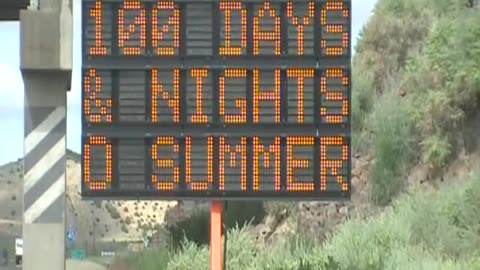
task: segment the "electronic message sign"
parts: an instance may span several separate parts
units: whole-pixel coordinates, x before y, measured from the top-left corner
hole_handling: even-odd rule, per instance
[[[97,197],[176,199],[183,198],[238,199],[250,198],[265,199],[341,199],[350,197],[351,152],[350,148],[351,98],[350,49],[351,1],[261,0],[226,1],[220,0],[159,1],[145,0],[82,0],[82,197]]]

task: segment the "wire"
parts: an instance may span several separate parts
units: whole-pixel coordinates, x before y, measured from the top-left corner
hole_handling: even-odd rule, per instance
[[[227,270],[227,263],[226,265],[227,259],[227,239],[228,231],[227,226],[225,221],[228,207],[228,201],[225,201],[224,204],[223,212],[223,216],[222,220],[224,231],[224,236],[223,255],[223,270]]]

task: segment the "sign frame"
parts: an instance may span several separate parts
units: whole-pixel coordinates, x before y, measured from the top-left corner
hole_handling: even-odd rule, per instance
[[[265,124],[251,124],[251,111],[247,112],[248,125],[225,125],[218,122],[218,104],[214,105],[212,112],[214,122],[204,126],[185,122],[185,95],[181,96],[180,114],[182,119],[180,124],[163,124],[154,128],[147,112],[151,108],[147,94],[151,94],[146,89],[145,114],[147,118],[144,123],[127,123],[115,124],[110,127],[90,124],[85,121],[84,112],[85,93],[82,79],[82,161],[81,168],[82,172],[81,193],[84,199],[106,198],[111,199],[139,199],[186,200],[190,199],[221,200],[283,200],[349,200],[351,189],[351,120],[344,124],[331,126],[325,129],[325,125],[320,123],[320,102],[315,100],[314,113],[315,122],[299,126],[295,123]],[[159,134],[163,136],[175,136],[182,140],[187,136],[197,137],[202,136],[237,136],[241,135],[266,137],[279,136],[312,136],[316,138],[316,149],[319,149],[318,141],[324,136],[344,136],[348,149],[348,159],[346,163],[346,181],[348,185],[348,192],[297,192],[273,191],[247,192],[243,191],[215,192],[208,192],[141,190],[118,190],[117,178],[118,174],[117,166],[113,165],[112,182],[114,190],[94,191],[88,190],[84,178],[85,167],[84,156],[85,152],[84,144],[88,136],[105,136],[113,139],[113,145],[120,140],[129,139],[145,140],[145,145],[152,145],[152,140]],[[254,56],[226,57],[219,55],[218,50],[220,42],[220,25],[212,22],[212,52],[212,56],[187,55],[184,40],[186,40],[186,27],[180,27],[180,55],[176,57],[147,55],[143,56],[120,56],[92,57],[87,55],[84,43],[86,39],[86,31],[82,31],[82,78],[88,69],[94,69],[100,71],[112,71],[113,88],[118,86],[119,73],[128,70],[144,71],[149,68],[169,69],[176,68],[184,71],[193,68],[207,68],[213,72],[227,68],[242,68],[249,72],[256,67],[261,70],[279,68],[283,74],[290,68],[314,69],[314,88],[319,90],[320,73],[327,68],[341,69],[347,72],[349,80],[347,95],[351,104],[351,9],[351,1],[337,1],[315,0],[315,22],[320,18],[320,6],[328,2],[341,2],[348,5],[348,37],[349,43],[347,55],[334,57],[321,55],[319,46],[314,46],[314,56],[287,56],[284,50],[280,56]],[[286,150],[282,147],[281,186],[285,189],[286,177]],[[280,3],[282,22],[286,21],[285,14],[287,0],[271,0],[270,3]],[[321,40],[320,23],[314,22],[314,40]],[[247,33],[247,54],[252,52],[251,24]],[[286,26],[282,25],[281,48],[285,48],[287,43]],[[118,25],[112,23],[112,40],[118,40]],[[117,164],[119,159],[116,148],[112,147],[112,164]],[[214,6],[220,4],[221,0],[199,0],[194,3],[210,3]],[[151,149],[146,148],[145,155],[146,167],[150,166]],[[112,115],[113,121],[119,118],[118,106],[112,106]],[[252,0],[242,0],[250,9],[254,3],[261,3],[266,1]],[[314,152],[315,167],[319,166],[320,154],[318,150]],[[119,104],[119,95],[112,92],[113,104]],[[189,0],[175,0],[174,2],[184,7]],[[218,156],[214,156],[213,167],[218,171]],[[283,122],[287,114],[282,103],[281,116]],[[212,93],[218,93],[218,86],[212,81]],[[112,0],[104,0],[105,3],[115,3],[119,5],[124,1]],[[85,26],[86,12],[82,12],[82,30]],[[319,183],[319,169],[315,169],[314,177]],[[146,171],[145,178],[145,187],[151,182]],[[212,20],[218,20],[219,12],[213,12]],[[112,53],[118,53],[118,46],[112,45]],[[82,0],[82,11],[84,3],[95,2],[95,0]],[[252,13],[247,11],[247,21],[251,21]],[[185,25],[185,18],[182,14],[180,25]],[[351,106],[349,103],[348,108],[349,119],[351,119]],[[218,175],[214,173],[214,183],[218,183]],[[141,2],[152,4],[157,1],[147,0]],[[118,20],[117,16],[113,14],[112,21]],[[247,88],[247,98],[252,90]],[[179,160],[184,160],[184,155],[180,154]],[[151,46],[151,42],[147,39],[147,47]],[[151,28],[147,27],[147,32],[151,32]],[[214,147],[218,150],[218,141]],[[159,61],[160,58],[169,61]],[[305,2],[296,0],[291,2]],[[144,87],[149,88],[146,82]],[[286,99],[282,98],[284,104]]]

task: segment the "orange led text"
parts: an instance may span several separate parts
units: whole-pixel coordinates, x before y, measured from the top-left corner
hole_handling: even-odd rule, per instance
[[[220,10],[223,11],[224,19],[224,45],[219,48],[219,55],[242,55],[242,50],[246,48],[247,42],[246,34],[247,24],[247,11],[242,5],[241,1],[234,2],[220,2]],[[240,36],[241,34],[239,45],[235,46],[231,45],[232,41],[231,34],[232,28],[231,17],[233,12],[239,12],[241,15]]]
[[[179,183],[179,169],[178,165],[175,165],[175,158],[171,157],[167,158],[162,150],[165,149],[165,152],[173,152],[174,156],[178,155],[179,149],[179,145],[175,141],[174,137],[158,137],[155,142],[152,146],[152,162],[159,170],[166,169],[172,169],[171,175],[174,175],[169,179],[164,179],[161,174],[152,174],[152,183],[156,186],[158,190],[174,190],[175,186]]]
[[[102,77],[98,75],[95,69],[90,69],[84,77],[84,90],[85,94],[84,107],[84,114],[87,118],[89,122],[94,123],[98,123],[103,122],[112,123],[112,115],[111,111],[112,105],[112,98],[102,98],[102,89],[103,81]]]
[[[173,118],[174,123],[180,123],[180,109],[179,105],[180,99],[180,80],[179,76],[180,72],[179,69],[174,69],[173,72],[173,89],[167,89],[164,84],[159,78],[160,73],[164,72],[157,69],[153,69],[152,72],[152,115],[151,115],[153,124],[159,122],[159,107],[169,108],[172,112]],[[167,76],[172,76],[172,75],[169,71]]]
[[[260,72],[268,73],[268,71],[259,71],[258,69],[254,69],[253,74],[254,78],[253,93],[253,123],[259,123],[260,113],[260,104],[264,102],[274,102],[274,110],[275,116],[274,120],[276,124],[280,122],[280,106],[281,102],[280,85],[280,69],[273,70],[274,76],[274,84],[273,89],[264,89],[261,85],[260,76],[261,78]]]
[[[294,150],[295,146],[309,146],[313,151],[314,143],[314,137],[287,137],[287,189],[295,191],[314,191],[314,180],[312,176],[311,181],[307,182],[304,181],[300,182],[295,182],[295,176],[294,169],[307,169],[313,166],[311,160],[305,159],[298,159],[294,158]]]
[[[325,99],[328,102],[341,105],[341,112],[330,112],[334,109],[339,106],[334,106],[330,107],[323,104],[320,109],[321,111],[321,117],[326,119],[326,123],[332,124],[340,124],[345,122],[345,120],[349,115],[349,101],[347,95],[346,89],[349,84],[349,79],[348,75],[341,69],[326,69],[326,76],[321,76],[321,88],[320,90],[321,94]],[[329,79],[332,82],[333,86],[328,83]]]
[[[336,178],[338,184],[341,185],[343,191],[348,191],[349,189],[348,182],[346,181],[346,177],[339,172],[344,167],[346,163],[349,159],[349,145],[345,142],[343,137],[331,136],[333,137],[322,137],[320,141],[320,159],[321,165],[320,178],[320,189],[323,191],[327,190],[327,178],[331,176],[332,177]],[[332,148],[341,148],[342,157],[335,159],[329,158],[328,151]]]
[[[84,183],[88,185],[91,190],[104,190],[111,184],[112,178],[112,145],[106,137],[99,136],[89,137],[88,142],[84,146]],[[94,162],[91,158],[91,149],[97,147],[101,147],[105,148],[105,155],[104,157],[105,169],[104,173],[100,176],[96,175],[92,175],[91,171],[91,167]]]
[[[280,137],[276,137],[273,144],[268,145],[262,144],[260,137],[253,137],[253,190],[258,191],[260,187],[260,168],[274,170],[275,188],[276,191],[280,190],[280,166],[281,158],[280,147],[281,149],[280,141]],[[263,159],[263,163],[260,162],[260,157],[264,158]]]
[[[246,69],[227,69],[224,76],[220,76],[219,83],[219,98],[220,112],[220,116],[224,118],[225,123],[246,123],[247,113],[247,103],[246,98],[238,98],[235,100],[235,104],[239,111],[240,112],[234,113],[227,113],[225,107],[225,102],[226,96],[229,92],[226,89],[228,85],[228,81],[233,80],[241,80],[246,83]]]
[[[225,190],[225,168],[228,167],[232,168],[236,168],[240,167],[241,172],[240,177],[240,185],[241,190],[246,190],[247,186],[247,152],[246,154],[247,146],[247,141],[246,137],[242,137],[240,144],[234,145],[228,143],[228,139],[224,137],[220,137],[219,140],[220,140],[219,159],[220,166],[219,167],[219,190]],[[227,178],[233,178],[231,175]],[[227,159],[230,162],[226,162]]]

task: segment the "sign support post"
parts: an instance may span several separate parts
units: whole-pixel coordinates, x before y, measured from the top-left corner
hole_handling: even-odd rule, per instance
[[[210,258],[211,270],[222,270],[222,261],[223,263],[222,256],[222,212],[223,208],[221,200],[213,200],[211,207],[211,220],[210,239],[211,237],[210,244]]]
[[[22,10],[20,14],[20,66],[23,78],[25,91],[24,106],[24,158],[23,211],[22,234],[24,251],[22,260],[23,270],[65,270],[65,198],[66,176],[66,127],[67,93],[71,84],[72,56],[72,0],[41,0],[31,2],[30,10]]]

